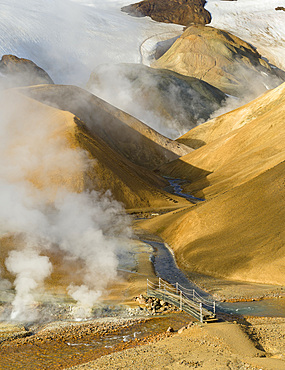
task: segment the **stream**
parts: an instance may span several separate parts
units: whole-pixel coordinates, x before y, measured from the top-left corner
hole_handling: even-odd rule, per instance
[[[144,241],[154,248],[153,264],[157,276],[165,280],[171,284],[179,283],[187,289],[195,289],[203,298],[214,299],[211,295],[201,289],[195,284],[189,280],[179,268],[176,263],[174,254],[168,246],[163,243],[148,241]],[[245,302],[237,302],[233,303],[225,302],[216,302],[216,311],[231,314],[259,316],[272,316],[285,317],[285,298],[281,299],[273,298],[271,299],[266,299],[257,301]],[[180,185],[188,181],[181,179],[168,177],[164,177],[169,183],[169,185],[172,189],[174,194],[185,198],[194,203],[205,201],[204,199],[195,197],[191,195],[184,193]]]
[[[185,184],[189,182],[186,180],[164,176],[165,179],[169,182],[169,186],[173,189],[173,193],[178,196],[185,198],[191,202],[192,203],[196,203],[201,202],[206,200],[204,199],[195,197],[195,196],[185,193],[183,193],[183,191],[181,187],[181,184]]]
[[[189,280],[179,268],[175,260],[174,254],[167,245],[161,242],[157,242],[146,240],[142,241],[151,246],[154,251],[152,258],[152,262],[157,276],[173,285],[177,282],[187,289],[195,289],[200,296],[207,299],[213,299],[212,295],[203,290]],[[285,317],[285,298],[273,298],[271,299],[266,299],[257,301],[245,302],[236,302],[232,303],[228,302],[216,302],[216,311],[219,312],[237,315],[262,316],[281,317]]]

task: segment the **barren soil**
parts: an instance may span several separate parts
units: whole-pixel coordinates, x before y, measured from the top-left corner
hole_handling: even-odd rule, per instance
[[[138,369],[142,370],[149,369],[190,369],[194,368],[211,369],[284,369],[285,365],[284,350],[285,320],[261,318],[257,320],[249,318],[241,324],[225,322],[209,324],[192,324],[188,329],[182,330],[170,337],[159,340],[155,343],[129,349],[102,357],[90,363],[79,366],[71,369]],[[250,340],[250,335],[254,340]]]

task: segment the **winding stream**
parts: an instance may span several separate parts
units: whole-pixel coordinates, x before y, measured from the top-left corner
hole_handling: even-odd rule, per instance
[[[179,268],[175,260],[174,254],[168,246],[162,242],[144,241],[146,243],[152,246],[154,250],[152,261],[157,276],[173,285],[177,282],[182,286],[187,289],[195,289],[199,295],[207,299],[212,298],[210,294],[199,288],[195,283],[191,282]]]
[[[168,177],[164,176],[164,177],[169,183],[169,184],[173,190],[173,193],[178,196],[185,198],[191,202],[194,203],[205,201],[205,199],[195,197],[195,196],[185,193],[183,193],[183,191],[181,187],[181,184],[185,183],[189,183],[186,180],[175,178]]]
[[[187,289],[195,289],[202,297],[214,299],[211,295],[198,287],[187,278],[179,268],[176,263],[174,254],[168,246],[163,243],[148,241],[145,242],[153,247],[155,252],[153,258],[153,263],[157,276],[167,281],[171,284],[179,283]],[[237,302],[233,303],[225,302],[217,302],[216,307],[218,312],[222,312],[232,314],[259,316],[272,316],[285,317],[285,298],[279,299],[266,299],[258,301],[246,302]],[[191,195],[184,193],[181,187],[181,183],[185,183],[188,181],[182,179],[167,177],[163,177],[169,182],[174,194],[185,198],[194,203],[205,201],[205,199],[195,197]]]
[[[167,245],[161,242],[157,242],[145,240],[143,242],[150,245],[154,251],[152,258],[152,262],[157,276],[171,284],[175,284],[177,282],[187,289],[195,289],[201,297],[213,299],[211,295],[200,288],[188,279],[182,271],[178,267],[173,253]],[[216,302],[216,308],[217,312],[242,315],[258,316],[285,317],[285,299],[276,299],[266,299],[258,301],[246,302],[237,302],[233,303],[225,302]]]

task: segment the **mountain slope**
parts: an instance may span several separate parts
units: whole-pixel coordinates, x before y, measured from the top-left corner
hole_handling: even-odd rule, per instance
[[[179,139],[183,142],[191,143],[195,141],[208,143],[193,152],[161,167],[161,173],[169,176],[188,179],[191,183],[183,189],[200,196],[208,198],[224,192],[249,180],[285,160],[285,132],[284,125],[285,103],[285,84],[283,84],[254,101],[234,111],[221,116],[194,129]]]
[[[199,78],[218,88],[228,94],[242,97],[246,94],[255,97],[270,88],[275,87],[285,80],[285,76],[284,72],[270,66],[261,56],[254,47],[228,32],[213,28],[200,25],[194,25],[187,28],[184,32],[165,53],[165,54],[152,64],[152,67],[169,69],[178,73],[194,77]]]
[[[88,92],[76,86],[54,85],[46,85],[27,88],[21,88],[21,92],[37,100],[54,107],[69,111],[85,122],[91,133],[99,137],[105,142],[114,150],[135,164],[145,167],[149,169],[153,169],[164,163],[169,162],[193,150],[189,147],[167,138],[128,114],[116,108]]]
[[[109,147],[102,139],[90,132],[84,123],[71,113],[50,107],[18,93],[14,90],[3,92],[1,102],[7,111],[5,115],[9,117],[9,125],[12,131],[19,126],[16,136],[11,136],[11,144],[6,146],[7,164],[14,160],[18,173],[36,189],[44,189],[52,198],[61,187],[73,192],[80,192],[87,190],[111,191],[115,199],[124,203],[127,208],[150,207],[170,207],[179,204],[181,198],[171,196],[159,189],[165,185],[163,179],[143,168],[135,165]],[[11,103],[11,102],[17,103],[17,111]],[[8,169],[13,174],[11,164]],[[11,182],[21,180],[15,180],[13,176]],[[29,161],[25,159],[28,154]]]
[[[53,84],[53,82],[49,75],[41,68],[31,61],[23,58],[19,58],[14,55],[3,55],[0,61],[0,68],[1,78],[0,80],[1,88],[3,88],[3,84],[6,88],[21,86],[25,86],[43,84]]]
[[[285,69],[285,12],[277,9],[285,3],[281,0],[272,0],[268,2],[246,0],[238,1],[230,1],[208,0],[206,4],[206,9],[211,13],[212,17],[211,26],[223,29],[229,32],[256,46],[258,51],[268,59],[272,63],[276,65],[280,68]]]
[[[285,230],[284,226],[285,214],[285,185],[284,181],[285,161],[248,182],[197,206],[174,212],[141,223],[141,227],[161,235],[170,245],[174,251],[179,265],[183,270],[195,271],[205,274],[232,279],[272,284],[285,284]]]
[[[282,109],[282,105],[284,101],[285,84],[283,84],[278,87],[268,92],[248,103],[232,111],[215,118],[203,124],[192,129],[176,140],[179,142],[194,148],[198,148],[234,131],[240,128],[256,119],[265,115],[270,111],[273,115],[280,109]]]
[[[156,69],[150,68],[141,64],[120,64],[118,65],[106,65],[98,66],[91,75],[87,86],[89,90],[106,101],[148,124],[170,137],[177,137],[194,127],[199,123],[206,121],[217,109],[221,107],[226,99],[226,95],[219,90],[203,81],[192,77],[184,76],[168,70]]]

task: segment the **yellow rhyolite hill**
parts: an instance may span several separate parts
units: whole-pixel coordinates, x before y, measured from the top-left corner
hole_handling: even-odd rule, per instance
[[[275,87],[280,83],[285,80],[284,72],[274,68],[264,60],[254,47],[237,37],[225,31],[202,25],[192,25],[186,29],[183,33],[165,53],[157,60],[152,65],[152,67],[168,69],[184,75],[198,78],[218,88],[228,94],[244,97],[245,95],[255,97],[267,89]]]
[[[72,113],[54,108],[27,97],[14,90],[2,92],[1,103],[5,109],[5,114],[11,132],[16,132],[7,148],[7,163],[13,163],[17,168],[12,177],[11,183],[19,181],[15,173],[21,174],[20,178],[30,182],[37,189],[45,189],[53,195],[60,187],[72,192],[81,192],[85,190],[95,190],[104,191],[111,190],[114,198],[124,204],[126,208],[171,207],[187,202],[179,197],[170,196],[161,189],[165,186],[165,180],[146,169],[133,163],[112,148],[100,137],[88,129],[86,124]],[[23,155],[28,154],[29,161],[22,160]]]
[[[188,179],[191,183],[185,189],[199,196],[209,198],[246,182],[285,160],[285,128],[284,124],[285,108],[285,84],[283,84],[250,103],[229,113],[225,114],[190,131],[178,140],[184,143],[191,143],[193,139],[206,143],[197,150],[170,163],[161,167],[161,173],[175,177]]]
[[[285,83],[247,105],[196,128],[200,135],[195,136],[207,143],[192,153],[162,167],[161,172],[170,176],[185,178],[193,182],[184,188],[209,200],[198,204],[142,223],[142,227],[160,235],[173,247],[179,265],[185,270],[238,280],[274,284],[285,284],[285,184],[284,180],[285,162],[285,128],[284,124],[285,110]]]

